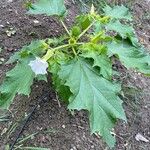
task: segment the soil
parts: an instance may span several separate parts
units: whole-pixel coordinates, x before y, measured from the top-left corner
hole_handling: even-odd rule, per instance
[[[24,146],[32,147],[34,146],[48,148],[52,150],[109,150],[101,138],[95,135],[91,135],[90,133],[87,113],[83,111],[74,113],[76,115],[71,115],[65,104],[58,102],[57,96],[51,85],[51,81],[50,78],[48,84],[44,82],[36,83],[34,84],[30,98],[22,96],[16,96],[15,100],[10,109],[9,114],[9,121],[0,123],[0,150],[4,150],[7,145],[12,144],[19,131],[19,127],[15,128],[31,110],[41,99],[45,99],[39,105],[30,119],[21,135],[21,139],[38,131],[39,133],[28,140],[21,143]],[[61,35],[64,31],[58,22],[54,19],[43,16],[33,16],[27,15],[22,0],[0,0],[0,46],[3,50],[0,57],[5,59],[5,61],[16,51],[18,51],[23,45],[28,44],[33,40],[37,39],[41,39],[49,37],[53,37]],[[123,100],[128,122],[126,123],[119,120],[115,130],[117,141],[115,148],[115,150],[150,150],[150,143],[136,141],[135,135],[139,133],[149,140],[150,140],[150,97],[149,93],[150,89],[150,78],[147,78],[140,74],[130,70],[125,73],[125,69],[118,67],[121,73],[120,77],[125,86],[136,86],[139,92],[130,91],[126,88]],[[130,7],[134,16],[134,22],[137,34],[141,43],[150,51],[150,15],[149,17],[150,9],[150,4],[149,0],[140,1],[135,0]],[[79,12],[79,8],[72,1],[66,2],[69,13],[66,24],[71,25],[75,16]],[[11,66],[4,65],[4,62],[0,67],[0,80],[1,82],[6,72]],[[7,30],[11,30],[15,30],[15,34],[9,37],[6,33]],[[14,129],[11,133],[9,129]],[[49,132],[45,131],[49,130]]]

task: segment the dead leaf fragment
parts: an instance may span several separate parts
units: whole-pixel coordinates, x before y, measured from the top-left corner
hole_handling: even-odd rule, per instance
[[[138,141],[149,142],[149,140],[144,137],[144,136],[139,133],[135,136],[135,139]]]

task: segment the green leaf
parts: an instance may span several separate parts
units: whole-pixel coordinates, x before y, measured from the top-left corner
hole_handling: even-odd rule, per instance
[[[71,94],[69,87],[65,86],[64,85],[64,81],[63,81],[59,78],[58,73],[60,69],[60,64],[64,63],[64,62],[68,61],[68,59],[67,55],[66,55],[60,51],[61,52],[57,51],[56,50],[54,57],[51,57],[49,60],[49,71],[52,75],[52,79],[54,87],[56,91],[61,99],[62,100],[67,103],[68,103],[68,100]]]
[[[47,76],[46,75],[42,75],[40,74],[36,76],[37,80],[40,81],[42,80],[43,81],[47,82]]]
[[[114,6],[112,9],[111,7],[107,5],[103,10],[106,16],[110,16],[113,20],[114,18],[117,19],[126,19],[132,21],[132,16],[130,12],[129,13],[129,9],[122,5],[123,6]]]
[[[117,32],[123,39],[129,38],[134,46],[138,46],[138,39],[136,37],[134,29],[132,26],[125,25],[121,23],[119,22],[121,21],[116,20],[118,21],[112,21],[108,24],[106,26],[106,30],[109,31],[109,30]]]
[[[24,62],[18,62],[18,63],[11,71],[7,72],[6,77],[6,78],[0,87],[0,108],[4,109],[8,109],[10,105],[16,94],[20,94],[29,95],[31,91],[30,86],[32,85],[34,77],[35,76],[30,67],[27,63],[27,62],[22,61]]]
[[[150,75],[150,55],[146,53],[141,49],[136,48],[131,46],[124,42],[123,44],[123,42],[121,43],[113,42],[108,44],[108,49],[109,53],[113,54],[111,55],[116,55],[120,58],[119,59],[126,68],[131,69],[129,68],[136,69],[138,71],[139,71],[147,75]]]
[[[64,0],[37,0],[33,5],[32,3],[29,7],[29,9],[28,13],[31,14],[45,14],[49,16],[54,15],[61,16],[61,17],[66,13],[66,9],[64,4]]]
[[[85,30],[89,25],[90,27],[91,21],[90,16],[86,15],[80,15],[78,16],[77,16],[76,20],[76,24],[82,29],[80,30]]]
[[[79,48],[82,50],[82,54],[80,56],[87,58],[92,58],[94,61],[93,67],[98,66],[96,67],[100,67],[100,74],[105,78],[110,80],[112,77],[112,63],[110,59],[107,55],[107,47],[103,45],[91,43],[88,43],[83,45]],[[102,40],[101,38],[99,39],[98,40]],[[93,39],[95,40],[97,41],[97,39]]]
[[[100,74],[105,78],[110,80],[112,77],[112,63],[106,54],[99,54],[95,52],[88,52],[84,54],[82,54],[83,57],[88,58],[92,58],[94,61],[93,67],[97,66],[100,67]]]
[[[54,87],[59,96],[61,100],[67,103],[68,103],[68,100],[71,94],[69,87],[65,86],[64,85],[64,81],[63,81],[59,78],[58,73],[60,69],[60,64],[57,62],[53,62],[53,63],[51,62],[50,66],[51,68],[49,69],[52,74],[52,79]],[[53,67],[55,69],[50,69]]]
[[[102,31],[102,24],[98,21],[96,22],[95,22],[93,26],[94,26],[94,33],[97,34],[101,31]]]
[[[79,58],[73,60],[69,63],[61,66],[61,71],[59,72],[59,76],[62,80],[66,81],[65,85],[70,87],[70,89],[72,93],[72,95],[69,100],[70,104],[68,105],[69,110],[88,110],[89,112],[90,128],[91,126],[92,133],[99,133],[107,143],[110,147],[113,147],[115,143],[115,139],[111,134],[110,132],[118,118],[125,120],[127,120],[126,119],[122,106],[121,107],[122,102],[117,95],[117,94],[120,90],[120,86],[116,84],[114,84],[103,78],[87,63],[86,63],[84,59]]]
[[[23,47],[22,50],[23,51],[27,51],[35,56],[38,56],[39,57],[43,55],[43,53],[47,52],[46,51],[49,47],[49,45],[44,41],[46,40],[35,40],[37,41],[32,41],[31,44],[28,45]],[[23,58],[23,53],[22,56]]]
[[[27,57],[31,54],[35,56],[36,57],[41,57],[46,51],[49,47],[47,43],[46,44],[45,40],[35,40],[37,41],[32,41],[31,44],[24,46],[20,51],[15,53],[15,54],[10,57],[10,58],[6,63],[8,64],[16,62],[17,60],[21,60],[23,58]]]
[[[80,27],[76,26],[74,26],[71,30],[71,34],[73,37],[77,37],[81,34],[81,30]]]

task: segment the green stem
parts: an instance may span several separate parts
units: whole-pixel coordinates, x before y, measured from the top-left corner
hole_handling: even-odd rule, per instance
[[[72,47],[72,50],[75,56],[77,56],[77,55],[76,51],[74,47]]]
[[[67,45],[62,45],[52,49],[52,48],[48,50],[47,50],[46,54],[41,58],[46,61],[51,57],[52,57],[54,51],[57,50],[65,48],[70,46],[70,44],[65,44]]]
[[[66,45],[62,45],[55,48],[52,49],[55,50],[66,48],[70,46],[70,44],[64,44]]]
[[[95,22],[92,23],[79,35],[77,39],[78,40],[91,28]]]
[[[70,33],[67,27],[63,21],[61,20],[60,20],[64,28],[69,36],[71,37]]]
[[[52,50],[54,53],[55,50],[64,49],[62,48],[72,47],[73,52],[76,56],[77,54],[73,46],[74,45],[68,44],[64,44],[66,45],[57,46],[59,47],[49,49],[46,53],[42,58],[43,59],[46,61],[52,56]],[[73,44],[76,45],[82,45],[85,43],[75,43],[77,44]]]

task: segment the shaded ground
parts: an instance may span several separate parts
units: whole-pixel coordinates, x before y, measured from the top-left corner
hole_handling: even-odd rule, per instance
[[[33,138],[23,143],[23,146],[36,146],[49,148],[52,150],[108,150],[107,146],[102,141],[99,137],[90,135],[89,126],[86,112],[82,112],[76,113],[74,117],[66,110],[66,106],[63,104],[60,106],[57,100],[56,95],[51,86],[53,85],[42,82],[37,84],[33,87],[33,91],[30,98],[18,96],[16,97],[15,101],[10,110],[10,119],[5,123],[0,123],[0,150],[3,150],[5,145],[12,143],[18,131],[9,133],[11,127],[25,117],[25,111],[27,114],[40,98],[46,97],[44,101],[37,109],[28,123],[21,137],[21,138],[39,131],[43,131],[51,128],[53,132],[45,133],[39,133]],[[4,51],[0,54],[0,58],[4,58],[6,60],[16,51],[24,45],[30,43],[31,40],[49,37],[59,36],[63,31],[62,27],[60,27],[59,23],[52,19],[42,16],[30,16],[26,15],[22,0],[0,0],[0,46]],[[115,150],[150,150],[150,143],[139,142],[135,140],[135,134],[140,133],[145,137],[150,140],[150,97],[149,93],[150,89],[150,79],[147,78],[135,72],[129,71],[125,74],[123,70],[119,67],[121,74],[121,78],[126,85],[135,86],[142,90],[137,93],[132,94],[126,90],[126,94],[124,100],[124,105],[129,123],[119,122],[116,128],[116,132],[117,142]],[[150,16],[147,15],[150,10],[148,1],[135,1],[132,9],[133,9],[136,30],[140,40],[150,51]],[[66,5],[69,9],[69,15],[66,23],[71,24],[74,17],[78,12],[77,8],[71,1]],[[0,65],[0,81],[3,77],[8,68],[9,67],[4,65]],[[17,32],[9,38],[6,32],[8,30],[12,30]],[[35,19],[39,21],[39,23],[35,23]]]

